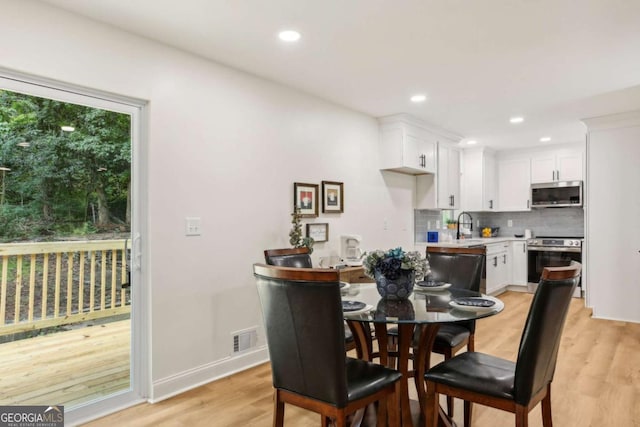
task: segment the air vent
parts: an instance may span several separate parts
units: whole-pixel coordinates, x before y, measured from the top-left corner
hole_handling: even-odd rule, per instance
[[[257,345],[257,332],[255,328],[241,331],[234,332],[232,333],[233,339],[233,354],[237,354],[249,350],[253,348]]]

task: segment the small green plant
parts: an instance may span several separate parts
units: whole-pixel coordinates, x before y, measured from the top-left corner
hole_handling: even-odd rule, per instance
[[[303,237],[302,233],[301,216],[299,208],[294,208],[294,212],[292,214],[292,228],[289,234],[289,241],[291,245],[296,248],[303,247],[308,247],[310,255],[313,251],[313,246],[315,242],[313,238],[309,237]]]

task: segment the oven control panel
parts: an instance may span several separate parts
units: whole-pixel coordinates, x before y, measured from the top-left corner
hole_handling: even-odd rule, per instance
[[[563,239],[539,238],[535,238],[527,241],[528,246],[543,247],[582,247],[582,240],[578,239]]]

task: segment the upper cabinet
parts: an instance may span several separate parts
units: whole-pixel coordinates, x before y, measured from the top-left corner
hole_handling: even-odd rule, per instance
[[[498,189],[499,211],[525,211],[530,209],[530,162],[529,158],[522,158],[518,159],[507,159],[498,161]]]
[[[583,151],[578,149],[560,149],[562,150],[547,151],[533,155],[531,158],[531,183],[541,183],[557,181],[570,181],[583,179]]]
[[[530,210],[530,204],[531,184],[558,181],[584,180],[584,159],[585,145],[580,143],[573,143],[560,145],[542,150],[538,148],[513,151],[502,151],[497,153],[498,175],[498,205],[499,211],[523,211]]]
[[[438,207],[442,209],[459,209],[460,205],[460,150],[454,147],[439,142],[438,147],[438,174],[437,178],[438,184]]]
[[[448,144],[443,142],[438,142],[438,151],[437,161],[438,169],[436,175],[423,175],[416,177],[416,209],[459,209],[461,205],[460,200],[460,161],[461,157],[460,150],[452,144]]]
[[[497,199],[497,169],[495,155],[493,152],[485,148],[470,148],[463,151],[462,190],[462,209],[468,211],[497,211],[498,206]]]
[[[436,138],[420,125],[418,121],[406,115],[397,115],[380,119],[381,126],[380,151],[381,164],[380,169],[416,175],[431,173],[437,173],[437,147]]]

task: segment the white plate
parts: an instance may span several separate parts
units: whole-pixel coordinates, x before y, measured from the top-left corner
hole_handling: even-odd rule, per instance
[[[350,311],[346,312],[342,312],[346,315],[359,314],[367,312],[373,309],[373,306],[368,304],[365,307],[359,310]]]
[[[350,283],[341,281],[340,284],[341,285],[340,288],[341,291],[344,291],[350,288]]]
[[[449,303],[453,308],[463,311],[486,312],[496,310],[500,310],[504,308],[504,303],[500,300],[494,297],[488,296],[483,296],[478,298],[491,300],[496,302],[493,306],[489,307],[483,307],[460,305],[451,300]]]
[[[422,286],[416,284],[414,287],[414,290],[419,289],[417,290],[424,291],[439,291],[447,289],[453,285],[450,283],[444,283],[443,285],[437,286],[428,287]]]

